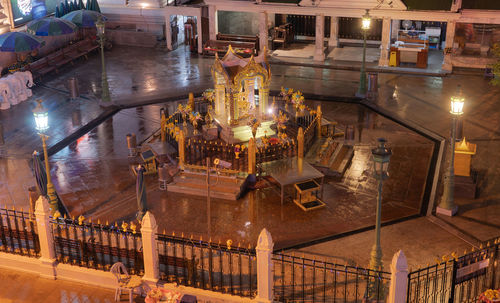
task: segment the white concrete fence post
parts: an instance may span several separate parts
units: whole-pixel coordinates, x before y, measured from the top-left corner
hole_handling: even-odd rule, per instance
[[[48,200],[41,195],[36,202],[35,209],[35,215],[40,247],[40,252],[41,256],[39,259],[41,263],[40,268],[40,276],[45,278],[56,279],[56,274],[55,268],[56,256],[54,246],[53,230],[50,221],[50,216],[51,212]]]
[[[159,279],[159,261],[157,248],[156,237],[158,227],[155,218],[151,212],[147,211],[143,218],[141,223],[142,245],[143,249],[144,269],[144,273],[143,280],[148,283],[156,285]]]
[[[257,266],[257,298],[256,298],[258,302],[273,302],[273,274],[272,269],[273,265],[272,260],[272,256],[273,248],[274,244],[272,240],[271,234],[264,228],[261,232],[259,236],[258,241],[256,248]]]
[[[399,250],[393,257],[391,265],[391,279],[389,291],[389,295],[387,303],[399,303],[406,302],[407,289],[408,283],[408,267],[406,258],[402,250]]]

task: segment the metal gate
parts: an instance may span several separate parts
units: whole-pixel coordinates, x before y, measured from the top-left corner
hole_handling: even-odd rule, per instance
[[[471,252],[461,257],[453,256],[446,258],[435,265],[429,266],[425,268],[410,272],[408,278],[408,284],[407,303],[413,303],[421,302],[430,303],[468,303],[477,302],[479,296],[487,289],[496,289],[500,288],[500,273],[498,267],[498,258],[500,251],[500,243],[496,240],[495,243],[487,246],[477,251]]]

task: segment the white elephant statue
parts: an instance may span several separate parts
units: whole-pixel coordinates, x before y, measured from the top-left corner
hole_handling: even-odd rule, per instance
[[[10,98],[11,104],[11,105],[15,105],[21,102],[26,100],[28,98],[25,87],[23,89],[23,84],[21,79],[13,74],[6,76],[6,79],[10,87],[12,94],[12,98]]]
[[[23,72],[16,72],[14,75],[18,77],[21,80],[27,96],[30,97],[32,96],[31,86],[32,87],[36,84],[34,84],[32,75],[30,71],[25,71]]]
[[[11,105],[10,101],[11,95],[10,87],[4,77],[1,79],[0,80],[0,95],[1,99],[0,106],[0,110],[4,110],[9,109]]]

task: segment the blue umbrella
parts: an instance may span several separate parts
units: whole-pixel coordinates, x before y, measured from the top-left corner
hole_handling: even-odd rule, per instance
[[[82,10],[84,9],[80,10],[79,10],[71,12],[61,17],[66,20],[70,21],[75,24],[79,27],[95,27],[95,23],[99,18],[100,17],[104,20],[108,19],[103,15],[97,12],[88,10]]]
[[[76,30],[77,26],[71,22],[65,19],[48,17],[49,18],[45,18],[32,21],[27,25],[27,32],[39,36],[55,36],[73,33]]]
[[[142,165],[136,168],[137,174],[136,187],[137,199],[138,209],[137,218],[141,221],[147,210],[147,202],[146,187],[144,177],[144,173],[145,169]]]
[[[45,169],[39,157],[39,153],[35,150],[32,157],[33,161],[33,169],[37,187],[38,187],[39,191],[42,196],[47,196],[47,177]]]
[[[5,52],[22,52],[31,51],[37,49],[45,44],[44,41],[32,35],[22,32],[8,32],[0,35],[0,51]]]

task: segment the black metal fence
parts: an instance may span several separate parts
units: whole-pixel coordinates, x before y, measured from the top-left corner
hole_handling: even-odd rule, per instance
[[[34,215],[26,212],[6,209],[0,209],[0,251],[8,253],[17,254],[30,257],[40,257],[40,245]]]
[[[235,247],[203,241],[157,234],[157,245],[159,256],[160,272],[161,280],[168,282],[175,282],[184,285],[218,292],[246,297],[254,297],[257,289],[257,271],[255,250],[248,248]]]
[[[500,246],[497,242],[482,249],[470,253],[458,258],[454,258],[425,268],[410,272],[408,279],[408,285],[407,302],[415,303],[418,302],[432,303],[436,302],[457,303],[477,302],[480,295],[487,289],[496,289],[500,288],[500,275],[498,261],[500,250]]]
[[[368,269],[344,265],[340,265],[323,261],[281,254],[274,254],[272,258],[273,262],[274,278],[274,300],[281,302],[364,302],[365,298],[369,298],[375,302],[383,302],[386,296],[390,279],[390,273],[374,271]]]
[[[120,226],[114,225],[105,225],[81,222],[76,220],[64,219],[52,220],[55,251],[57,260],[61,262],[94,269],[107,270],[116,262],[122,262],[126,267],[129,273],[138,275],[142,275],[144,270],[141,234],[125,225]]]
[[[211,159],[218,158],[227,162],[231,163],[231,169],[244,172],[248,171],[248,164],[247,160],[248,156],[248,149],[239,145],[222,143],[222,142],[189,139],[185,147],[186,163],[189,164],[202,166],[206,166],[206,158],[210,157]]]

